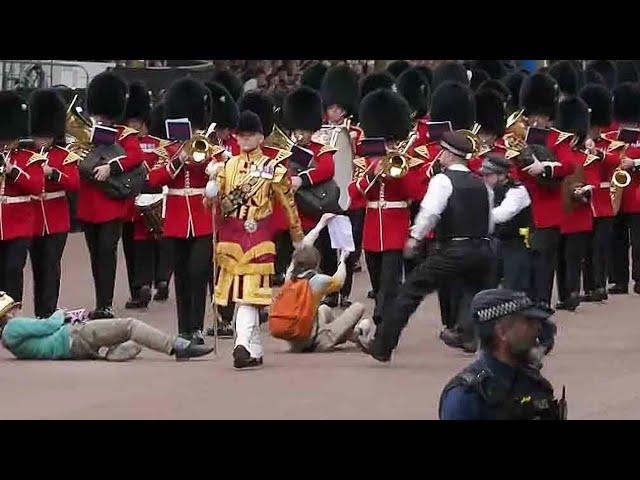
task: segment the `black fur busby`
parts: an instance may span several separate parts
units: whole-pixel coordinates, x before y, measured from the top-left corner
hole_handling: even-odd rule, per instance
[[[151,107],[151,95],[149,91],[143,83],[136,80],[129,85],[129,95],[126,106],[124,118],[125,120],[132,119],[138,119],[147,122]]]
[[[583,72],[583,84],[596,83],[604,86],[608,88],[607,83],[603,76],[597,71],[593,68],[587,67]]]
[[[357,111],[360,95],[358,74],[353,69],[346,65],[337,65],[329,69],[325,74],[321,84],[320,92],[324,108],[326,109],[333,105],[338,105],[347,111],[349,115],[353,114]]]
[[[424,75],[418,68],[410,68],[401,73],[396,81],[398,91],[408,102],[413,112],[419,117],[423,116],[428,113],[431,93],[428,79]]]
[[[436,122],[441,121],[451,121],[454,130],[465,129],[471,129],[476,119],[476,107],[473,93],[468,86],[455,82],[446,82],[437,87],[433,95],[430,114],[431,120]]]
[[[0,91],[0,140],[6,141],[9,140],[14,140],[26,137],[28,135],[29,121],[29,117],[28,106],[26,102],[19,94],[14,91]]]
[[[488,90],[493,92],[497,94],[502,98],[505,103],[509,103],[511,96],[511,92],[502,81],[497,80],[493,79],[489,79],[479,86],[478,92]]]
[[[412,126],[411,117],[411,110],[409,105],[403,97],[394,91],[387,89],[378,89],[368,94],[361,101],[359,112],[360,124],[366,137],[372,138],[379,137],[401,141],[408,137]]]
[[[619,60],[614,64],[616,64],[617,74],[617,79],[618,83],[631,82],[637,82],[640,80],[640,76],[636,66],[633,61],[627,60]]]
[[[242,132],[249,133],[260,133],[264,135],[266,134],[259,116],[255,113],[249,110],[245,110],[240,114],[239,118],[237,131],[240,133]]]
[[[470,88],[474,91],[478,91],[477,90],[481,84],[490,79],[489,75],[485,71],[480,69],[475,68],[471,70]]]
[[[31,96],[29,102],[29,127],[30,135],[34,137],[52,137],[56,139],[64,138],[65,134],[66,106],[64,101],[58,91],[54,89],[35,90]]]
[[[118,121],[122,120],[126,108],[128,93],[128,87],[124,80],[114,73],[110,71],[106,71],[95,76],[88,85],[86,102],[87,110],[90,115],[101,115],[113,120]]]
[[[579,87],[580,80],[578,72],[570,61],[566,60],[562,60],[553,64],[549,69],[548,74],[555,79],[562,94],[571,96],[576,95]]]
[[[298,130],[317,131],[322,125],[322,102],[319,94],[311,88],[302,86],[287,94],[284,99],[283,106],[284,123],[291,130]]]
[[[539,73],[535,73],[523,81],[519,95],[521,107],[525,109],[527,115],[544,115],[553,118],[555,113],[559,92],[557,84],[553,78],[548,75]]]
[[[434,91],[442,83],[450,81],[457,82],[468,86],[470,83],[466,67],[457,62],[450,61],[440,64],[434,71],[434,77],[432,87]]]
[[[433,71],[428,67],[424,65],[419,65],[413,68],[420,71],[427,79],[429,83],[429,86],[432,87],[433,83]]]
[[[520,71],[516,71],[506,76],[504,82],[505,86],[509,89],[511,95],[510,100],[508,107],[509,110],[514,110],[518,108],[520,104],[519,93],[523,82],[525,78],[529,75]]]
[[[211,122],[212,100],[211,93],[207,87],[201,82],[191,77],[185,77],[173,82],[167,91],[165,99],[166,107],[166,117],[170,119],[187,118],[190,120],[193,130],[206,130]]]
[[[594,60],[588,63],[588,67],[597,71],[603,77],[606,82],[608,88],[611,89],[615,88],[617,81],[617,74],[616,67],[614,63],[608,60]]]
[[[502,96],[495,92],[489,89],[479,91],[475,93],[476,112],[476,120],[481,126],[483,130],[496,135],[500,137],[504,134],[506,122],[505,102]]]
[[[616,121],[623,123],[635,123],[640,122],[640,84],[627,82],[617,86],[613,92],[613,116]]]
[[[258,115],[260,119],[266,136],[267,136],[272,132],[275,120],[275,115],[274,111],[275,107],[272,98],[266,93],[257,90],[253,90],[244,93],[239,102],[238,107],[241,114],[244,111],[250,111]]]
[[[369,93],[380,88],[387,89],[393,89],[396,81],[392,75],[385,71],[380,71],[378,72],[374,72],[365,76],[362,80],[360,87],[360,91],[361,99],[365,97]]]
[[[222,85],[231,95],[235,102],[239,99],[243,92],[243,83],[240,78],[231,72],[227,70],[222,70],[215,72],[210,81]]]
[[[166,139],[166,129],[165,125],[166,115],[166,108],[164,102],[160,102],[153,106],[149,115],[149,119],[148,124],[149,134],[158,138]]]
[[[613,116],[612,93],[603,85],[593,83],[585,85],[580,91],[579,95],[586,103],[590,109],[590,121],[591,125],[599,127],[607,127],[611,124]]]
[[[301,85],[309,87],[317,91],[320,90],[323,78],[327,70],[327,68],[324,64],[320,63],[314,63],[314,64],[304,69],[301,76]]]
[[[386,69],[392,76],[396,78],[406,70],[412,66],[405,60],[395,60],[388,65]]]
[[[574,96],[558,103],[556,116],[554,122],[554,126],[558,129],[567,132],[573,133],[580,136],[586,136],[589,129],[589,108],[585,101],[578,97]]]
[[[479,69],[483,70],[493,79],[499,80],[503,78],[506,74],[506,69],[503,61],[499,60],[477,60],[473,62],[472,66]]]
[[[238,106],[230,92],[221,84],[214,82],[206,82],[205,85],[211,93],[212,108],[210,121],[216,123],[218,128],[235,128],[238,122],[239,114]]]

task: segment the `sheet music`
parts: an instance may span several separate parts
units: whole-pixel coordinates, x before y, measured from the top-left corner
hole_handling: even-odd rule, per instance
[[[355,251],[355,247],[352,230],[352,226],[349,217],[342,215],[337,215],[329,220],[327,226],[331,242],[331,248],[339,250],[345,250],[351,252]]]

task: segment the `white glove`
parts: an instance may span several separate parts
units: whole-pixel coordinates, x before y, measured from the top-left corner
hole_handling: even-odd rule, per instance
[[[224,162],[210,162],[207,166],[205,172],[209,177],[211,179],[215,178],[220,170],[225,167],[224,166]]]
[[[216,197],[218,193],[218,186],[216,181],[214,180],[209,180],[205,188],[205,193],[206,197],[211,199]]]
[[[544,167],[543,163],[538,160],[535,156],[533,156],[534,160],[534,162],[530,165],[522,169],[523,171],[532,176],[536,176],[539,175],[544,172]]]

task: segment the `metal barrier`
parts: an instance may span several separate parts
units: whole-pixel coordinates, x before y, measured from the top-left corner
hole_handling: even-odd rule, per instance
[[[20,87],[27,88],[41,88],[50,87],[58,85],[65,85],[72,88],[86,88],[90,79],[90,75],[87,69],[83,66],[78,64],[72,63],[53,61],[23,60],[12,60],[8,61],[2,61],[2,90],[12,89]]]

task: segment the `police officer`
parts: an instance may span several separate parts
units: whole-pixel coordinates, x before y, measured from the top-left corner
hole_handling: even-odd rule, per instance
[[[566,399],[555,400],[552,385],[540,373],[538,368],[532,367],[532,353],[538,349],[537,339],[542,323],[548,322],[554,311],[546,306],[536,304],[523,293],[505,289],[483,290],[475,296],[472,302],[472,313],[480,343],[481,353],[477,359],[448,382],[442,393],[439,404],[439,418],[445,420],[484,420],[495,419],[518,420],[548,419],[555,420],[566,419]]]

